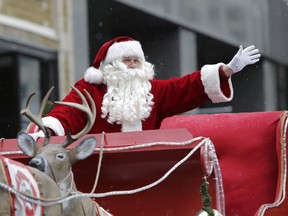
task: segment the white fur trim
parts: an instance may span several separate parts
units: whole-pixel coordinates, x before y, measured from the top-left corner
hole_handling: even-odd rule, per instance
[[[124,42],[114,43],[113,46],[112,44],[108,50],[108,51],[104,60],[104,65],[110,64],[111,63],[116,59],[120,59],[126,56],[135,56],[139,58],[141,62],[144,62],[145,58],[144,57],[144,53],[142,49],[141,44],[137,41],[126,41]]]
[[[29,135],[35,140],[33,141],[37,141],[39,139],[37,138],[44,137],[45,137],[45,135],[43,131],[41,129],[40,131],[33,133],[29,133]],[[32,156],[34,155],[29,155]]]
[[[212,101],[213,103],[226,102],[231,101],[234,93],[231,79],[230,77],[228,81],[230,90],[230,97],[226,97],[223,93],[220,86],[219,67],[224,64],[222,63],[217,63],[219,64],[210,65],[206,65],[201,68],[201,79],[204,86],[204,88],[205,92]]]
[[[121,131],[124,132],[138,131],[142,131],[142,123],[143,122],[139,121],[133,125],[131,125],[131,124],[127,122],[123,122],[122,124],[122,128]]]
[[[53,117],[49,116],[47,117],[42,118],[42,119],[44,126],[45,126],[53,130],[57,136],[64,136],[65,134],[64,128],[63,127],[59,120]]]
[[[91,84],[102,84],[103,82],[103,74],[101,70],[97,69],[92,66],[93,67],[90,67],[85,71],[84,78],[85,81]]]

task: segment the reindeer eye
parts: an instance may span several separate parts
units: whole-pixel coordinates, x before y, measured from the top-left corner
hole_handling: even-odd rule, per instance
[[[61,153],[60,153],[56,155],[56,158],[62,160],[65,158],[65,155]]]

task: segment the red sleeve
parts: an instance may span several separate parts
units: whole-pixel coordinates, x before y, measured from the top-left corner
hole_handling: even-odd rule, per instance
[[[167,80],[152,80],[152,92],[154,96],[155,107],[157,110],[157,116],[162,119],[166,118],[166,117],[186,112],[198,107],[208,100],[208,97],[204,90],[204,87],[201,80],[200,75],[200,70],[179,78],[174,78]]]
[[[69,130],[71,134],[75,134],[82,130],[85,126],[86,125],[87,117],[85,113],[75,108],[70,107],[62,105],[58,105],[56,103],[53,109],[47,116],[50,116],[55,118],[59,120],[65,131],[65,135],[67,132],[67,130]],[[71,102],[75,103],[82,104],[82,102],[80,98],[74,90],[71,90],[69,93],[62,101]],[[75,87],[81,91],[86,98],[86,94],[84,91],[85,88],[89,93],[89,88],[88,84],[85,84],[85,82],[80,81],[75,84]]]

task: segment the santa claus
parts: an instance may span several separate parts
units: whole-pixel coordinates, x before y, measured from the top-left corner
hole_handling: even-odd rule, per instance
[[[252,46],[245,48],[241,46],[236,54],[228,64],[220,63],[212,65],[205,65],[199,70],[179,78],[172,78],[168,80],[158,80],[154,78],[154,68],[152,64],[146,61],[141,45],[139,42],[130,37],[124,36],[120,36],[109,41],[102,46],[94,59],[93,66],[87,69],[83,79],[79,80],[74,86],[82,92],[86,89],[92,97],[96,105],[97,113],[95,122],[89,133],[138,131],[152,129],[158,129],[161,123],[164,118],[191,110],[201,105],[209,99],[214,103],[231,101],[233,97],[233,89],[231,79],[231,75],[242,70],[246,65],[258,62],[260,57],[259,50]],[[80,111],[73,108],[60,105],[56,105],[50,113],[42,119],[45,126],[49,128],[53,135],[63,136],[68,130],[73,134],[82,130],[86,123],[86,116]],[[73,89],[63,100],[71,102],[82,103],[79,97]],[[45,135],[35,127],[31,127],[30,131],[35,139]]]

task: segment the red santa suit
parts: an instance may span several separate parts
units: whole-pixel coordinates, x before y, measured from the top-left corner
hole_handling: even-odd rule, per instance
[[[220,67],[224,63],[219,63],[214,65],[205,65],[200,71],[196,71],[180,78],[173,78],[166,80],[160,80],[154,79],[150,80],[151,84],[151,92],[154,97],[153,100],[154,104],[150,113],[149,117],[142,120],[140,127],[134,128],[134,130],[141,130],[158,129],[161,123],[164,118],[186,112],[200,106],[209,99],[214,103],[230,101],[233,97],[233,89],[231,79],[220,79],[219,72]],[[101,66],[110,64],[116,59],[120,59],[124,56],[136,56],[142,62],[146,61],[140,43],[131,38],[125,37],[118,37],[104,44],[99,51],[94,59],[93,66],[87,70],[84,78],[76,83],[75,87],[81,91],[85,95],[84,88],[91,95],[96,105],[97,113],[95,122],[89,133],[113,132],[128,131],[133,130],[133,126],[127,130],[119,124],[107,122],[107,118],[101,118],[101,110],[103,98],[106,92],[106,86],[103,82],[103,74],[101,70]],[[65,135],[68,129],[72,134],[76,134],[84,128],[87,120],[85,113],[74,108],[68,107],[61,105],[56,105],[50,113],[42,119],[45,126],[53,130],[55,134],[61,136]],[[68,102],[82,103],[81,100],[73,89],[63,100]],[[30,133],[36,132],[33,127],[30,127]]]
[[[151,92],[154,96],[154,103],[150,116],[146,119],[142,121],[142,130],[158,129],[161,123],[164,118],[182,113],[198,107],[208,100],[210,99],[215,103],[230,101],[233,96],[233,87],[230,79],[226,80],[220,81],[218,70],[221,64],[217,64],[215,65],[207,65],[202,68],[201,71],[197,71],[180,78],[174,78],[167,80],[160,80],[154,79],[151,81],[152,87]],[[57,135],[63,135],[68,128],[73,135],[80,131],[85,127],[87,117],[84,113],[74,108],[64,106],[60,105],[56,105],[54,109],[49,113],[47,117],[43,119],[45,125],[52,129]],[[106,85],[102,84],[91,84],[82,79],[75,84],[75,87],[81,91],[85,95],[83,90],[86,89],[92,97],[96,105],[97,113],[95,122],[89,133],[114,132],[121,132],[121,125],[108,123],[106,117],[104,120],[101,116],[101,109],[103,97],[106,92]],[[79,97],[73,89],[64,99],[63,101],[82,103]]]

